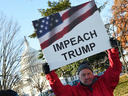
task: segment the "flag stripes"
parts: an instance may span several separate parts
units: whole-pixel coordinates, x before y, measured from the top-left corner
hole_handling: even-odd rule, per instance
[[[79,6],[73,7],[62,15],[63,21],[68,18],[77,11],[84,7],[88,4],[90,3],[88,2],[83,4],[82,4]]]
[[[97,11],[97,8],[94,2],[90,1],[88,2],[75,7],[73,7],[69,9],[59,12],[60,16],[62,19],[62,23],[59,25],[58,25],[50,31],[48,32],[44,35],[39,38],[38,37],[40,44],[42,50],[46,48],[50,45],[57,40],[61,38],[66,34],[72,30],[75,26],[79,24],[83,21],[87,19],[89,16],[93,15],[94,12]]]

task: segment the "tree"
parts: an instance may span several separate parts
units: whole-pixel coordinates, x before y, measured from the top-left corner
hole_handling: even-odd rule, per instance
[[[124,50],[128,50],[128,46],[126,45],[128,40],[128,32],[127,34],[128,30],[128,0],[115,0],[114,3],[114,4],[111,9],[112,9],[113,15],[112,20],[111,18],[110,22],[114,27],[115,25],[115,28],[113,28],[113,36],[118,40],[120,41],[120,45],[119,47],[121,55],[122,59],[123,57],[123,62],[125,65],[126,67],[127,65],[127,64],[124,59],[124,57],[122,53],[122,49],[121,51],[122,47]],[[125,69],[126,71],[124,72],[127,72],[127,70]],[[116,31],[114,30],[116,28]]]
[[[128,1],[126,0],[115,0],[114,3],[114,4],[111,9],[112,9],[113,15],[112,19],[111,20],[111,24],[115,24],[114,25],[116,28],[116,32],[113,32],[113,36],[116,37],[117,37],[117,38],[121,43],[123,49],[127,49],[128,51],[128,46],[126,46],[126,45],[128,38],[128,32],[127,34],[128,30]]]
[[[57,75],[58,73],[58,77],[70,77],[77,74],[77,71],[79,67],[80,63],[80,61],[83,61],[81,60],[78,61],[65,66],[61,67],[57,69],[56,70]]]
[[[13,19],[8,20],[2,12],[0,15],[0,86],[2,90],[11,89],[20,78],[21,75],[20,74],[19,67],[20,69],[20,60],[22,49],[23,41],[19,39],[18,34],[20,30],[20,28],[17,22],[15,23],[14,24]]]
[[[42,93],[43,90],[45,90],[46,88],[48,88],[48,85],[46,81],[47,81],[46,78],[43,76],[43,77],[41,76],[41,74],[38,74],[30,78],[29,78],[30,81],[32,81],[33,84],[32,85],[33,85],[33,88],[36,88],[38,92]],[[42,79],[41,79],[42,78]]]

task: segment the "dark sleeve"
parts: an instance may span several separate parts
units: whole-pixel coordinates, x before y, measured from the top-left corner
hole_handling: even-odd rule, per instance
[[[102,77],[102,78],[104,81],[104,82],[108,88],[111,88],[112,92],[114,90],[119,81],[119,77],[121,72],[122,66],[121,62],[120,62],[118,49],[114,48],[107,50],[108,52],[109,64],[110,64],[106,71]]]

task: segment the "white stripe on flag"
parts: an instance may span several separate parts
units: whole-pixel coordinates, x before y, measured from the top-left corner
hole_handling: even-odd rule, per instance
[[[63,30],[63,28],[67,26],[73,21],[80,16],[85,13],[92,8],[94,8],[92,7],[96,4],[93,2],[88,3],[85,7],[84,7],[77,11],[68,18],[63,21],[63,23],[56,27],[52,30],[50,31],[52,32],[49,32],[43,36],[39,38],[38,37],[40,44],[49,39],[57,33],[58,33]],[[67,11],[69,10],[69,9],[65,11],[65,9],[63,13],[63,11],[61,12],[59,12],[61,16]]]

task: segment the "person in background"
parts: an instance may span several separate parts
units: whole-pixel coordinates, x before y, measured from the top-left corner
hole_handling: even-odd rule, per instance
[[[121,72],[122,66],[122,65],[119,58],[119,54],[117,46],[117,41],[112,38],[110,40],[110,45],[114,48],[106,50],[108,51],[109,64],[110,64],[106,71],[105,71],[103,75],[99,76],[96,75],[96,76],[93,75],[93,71],[91,67],[90,66],[90,62],[88,61],[83,61],[80,65],[78,71],[78,76],[80,80],[80,81],[76,86],[64,85],[62,84],[54,70],[50,71],[50,69],[48,63],[45,63],[42,67],[43,71],[46,75],[47,81],[48,79],[51,87],[52,87],[53,91],[56,96],[113,96],[113,92],[119,81],[119,76]]]
[[[6,90],[10,95],[11,96],[19,96],[17,92],[13,90],[9,89],[7,90]]]
[[[17,94],[18,93],[10,89],[6,90],[0,90],[0,96],[20,96]]]
[[[0,90],[0,96],[10,96],[9,93],[5,90]]]

